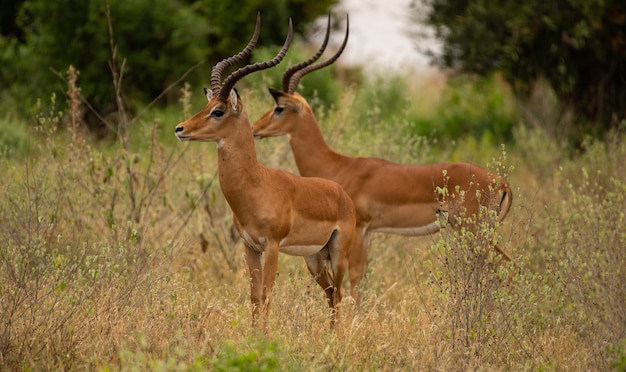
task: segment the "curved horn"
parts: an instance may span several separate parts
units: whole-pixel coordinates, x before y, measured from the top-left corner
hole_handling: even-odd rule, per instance
[[[211,77],[210,81],[212,90],[214,95],[217,95],[219,93],[221,85],[221,77],[224,69],[233,65],[239,62],[245,58],[249,56],[257,41],[259,36],[260,30],[260,12],[258,12],[257,15],[256,25],[254,33],[251,39],[245,48],[241,51],[235,55],[224,59],[216,64],[213,68],[211,72]]]
[[[282,90],[292,95],[296,87],[294,85],[294,90],[290,90],[289,85],[291,77],[295,73],[299,70],[315,62],[323,53],[328,43],[331,25],[331,15],[329,11],[328,17],[328,21],[326,33],[323,43],[320,47],[316,54],[307,60],[295,65],[293,65],[286,69],[282,79]]]
[[[349,20],[348,15],[346,17],[347,21],[346,32],[344,40],[338,51],[331,58],[324,62],[313,65],[310,65],[296,72],[291,78],[289,85],[288,92],[293,93],[300,79],[305,75],[309,73],[325,67],[331,64],[337,60],[344,50],[348,40],[349,32]]]
[[[287,37],[283,46],[279,53],[270,61],[260,62],[242,67],[230,74],[225,80],[220,90],[218,97],[221,101],[226,101],[231,90],[234,86],[236,82],[248,74],[275,66],[282,61],[290,45],[293,35],[293,27],[291,18],[289,18],[289,28]]]

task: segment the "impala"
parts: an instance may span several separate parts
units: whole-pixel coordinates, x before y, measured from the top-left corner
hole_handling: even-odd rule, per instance
[[[348,25],[343,43],[337,52],[327,61],[313,64],[323,53],[328,41],[330,23],[329,19],[325,40],[314,56],[304,62],[287,68],[282,79],[282,90],[268,89],[275,102],[274,107],[253,124],[254,137],[258,138],[287,135],[300,175],[321,177],[337,181],[351,197],[357,209],[357,224],[353,250],[350,257],[349,276],[352,287],[352,294],[358,305],[360,301],[359,284],[364,275],[368,245],[368,232],[379,232],[413,236],[431,234],[440,230],[441,219],[447,218],[448,225],[459,227],[459,217],[475,215],[482,204],[496,211],[498,222],[503,219],[511,207],[512,193],[507,181],[478,166],[461,162],[414,165],[403,165],[372,157],[353,157],[340,154],[329,147],[325,141],[311,107],[303,97],[294,91],[299,81],[306,74],[332,64],[344,50],[348,39]],[[509,256],[496,245],[495,249],[507,260],[511,260]]]
[[[256,29],[248,45],[240,52],[216,64],[211,71],[211,90],[204,89],[209,102],[202,110],[176,127],[175,134],[181,141],[211,141],[217,143],[218,161],[218,177],[222,192],[233,212],[234,225],[245,246],[245,256],[251,280],[252,321],[255,325],[262,311],[266,327],[270,303],[277,270],[279,252],[303,257],[310,272],[325,292],[331,311],[331,324],[335,323],[341,295],[341,284],[348,266],[356,222],[354,204],[338,183],[322,178],[303,178],[281,170],[266,168],[258,162],[250,122],[246,114],[240,97],[233,87],[238,80],[251,73],[275,66],[282,60],[292,39],[292,25],[290,19],[288,36],[280,52],[271,60],[242,67],[230,74],[221,82],[222,71],[248,57],[256,43],[259,33],[260,17],[257,17]]]

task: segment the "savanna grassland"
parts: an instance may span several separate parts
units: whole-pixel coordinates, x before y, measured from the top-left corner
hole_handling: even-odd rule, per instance
[[[251,329],[248,277],[241,242],[231,236],[231,215],[218,186],[214,143],[177,143],[173,133],[176,124],[202,107],[201,88],[187,86],[179,91],[180,104],[163,109],[149,108],[137,121],[122,114],[116,122],[118,137],[97,141],[84,132],[75,79],[68,75],[67,97],[45,97],[28,126],[9,116],[2,118],[1,129],[13,133],[0,165],[3,176],[0,203],[0,369],[8,370],[258,370],[567,370],[572,371],[623,370],[626,365],[626,147],[623,131],[601,140],[589,139],[574,148],[567,144],[562,110],[545,87],[539,86],[534,100],[517,105],[499,80],[454,82],[432,77],[416,78],[415,84],[402,84],[403,78],[386,78],[359,86],[342,86],[333,105],[311,95],[326,141],[340,153],[381,157],[398,162],[467,161],[482,165],[509,179],[514,191],[514,207],[501,225],[488,213],[476,219],[481,228],[474,234],[446,230],[433,236],[410,238],[373,234],[363,303],[358,311],[345,290],[340,322],[334,331],[329,329],[329,311],[322,291],[310,276],[301,258],[281,255],[267,336]],[[266,165],[296,171],[286,137],[257,141],[258,158]],[[273,103],[263,84],[244,84],[239,88],[250,119],[259,118]],[[513,256],[513,263],[492,265],[499,260],[488,248],[495,241]],[[505,117],[515,123],[507,128],[501,125]],[[61,101],[69,101],[69,109],[59,110]]]

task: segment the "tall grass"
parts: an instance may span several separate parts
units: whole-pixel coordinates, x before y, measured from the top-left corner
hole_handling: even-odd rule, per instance
[[[216,181],[215,144],[199,143],[185,144],[163,139],[192,110],[198,88],[186,86],[179,93],[182,100],[176,111],[150,112],[150,120],[128,120],[127,137],[110,143],[95,142],[81,130],[79,88],[68,72],[68,113],[45,109],[37,118],[37,129],[28,133],[30,148],[24,159],[3,159],[0,168],[5,176],[0,201],[0,319],[0,364],[8,369],[215,370],[400,370],[622,370],[626,364],[624,305],[626,301],[625,248],[626,143],[623,133],[614,133],[614,140],[588,142],[583,152],[573,158],[539,128],[517,127],[512,133],[514,144],[503,148],[466,139],[443,143],[423,137],[408,137],[400,130],[408,116],[378,126],[381,116],[375,111],[365,113],[358,108],[358,96],[375,94],[346,88],[334,106],[318,111],[323,133],[333,148],[347,154],[381,156],[400,163],[468,158],[509,179],[515,191],[514,209],[501,225],[490,212],[468,217],[477,229],[456,232],[449,228],[433,236],[410,238],[373,234],[363,304],[357,311],[348,296],[343,303],[342,318],[335,331],[328,330],[328,307],[300,258],[281,255],[267,337],[250,329],[249,283],[241,243],[231,239],[231,215]],[[269,165],[296,171],[286,139],[272,139],[257,143],[259,160]],[[241,89],[249,116],[254,119],[272,106],[264,91]],[[492,250],[495,243],[512,255],[512,263],[502,263]]]

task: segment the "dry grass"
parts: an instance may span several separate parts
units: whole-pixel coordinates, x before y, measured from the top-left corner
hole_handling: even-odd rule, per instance
[[[374,234],[362,308],[355,310],[348,296],[342,305],[341,320],[335,331],[329,329],[329,312],[322,292],[310,277],[301,258],[281,255],[269,322],[271,331],[266,337],[251,329],[248,279],[241,244],[230,239],[230,213],[215,178],[215,144],[160,145],[158,122],[139,122],[129,129],[130,137],[152,138],[133,149],[131,140],[101,150],[77,129],[75,120],[52,113],[41,114],[32,157],[24,161],[1,163],[5,178],[0,213],[0,319],[0,364],[8,369],[197,370],[213,369],[276,370],[601,370],[624,368],[626,323],[623,308],[626,303],[625,165],[626,147],[622,133],[615,141],[590,144],[587,153],[570,161],[563,155],[558,163],[546,158],[546,138],[524,129],[515,134],[520,145],[504,156],[500,148],[482,148],[474,157],[492,159],[491,168],[509,177],[515,189],[514,209],[502,226],[494,226],[493,216],[485,214],[475,235],[445,232],[416,239]],[[324,116],[323,133],[342,133],[329,139],[332,146],[347,153],[362,152],[406,162],[433,156],[436,146],[419,139],[429,151],[404,151],[405,142],[392,127],[386,133],[362,131],[351,136],[351,117],[343,112]],[[267,165],[295,170],[286,141],[275,139],[258,144],[259,158]],[[513,254],[515,266],[488,264],[496,259],[487,248],[495,239]],[[267,100],[243,91],[251,120],[265,111]],[[349,107],[353,98],[348,91],[341,107]],[[513,281],[505,280],[509,271],[520,269]],[[73,123],[67,131],[58,128],[66,122]]]

